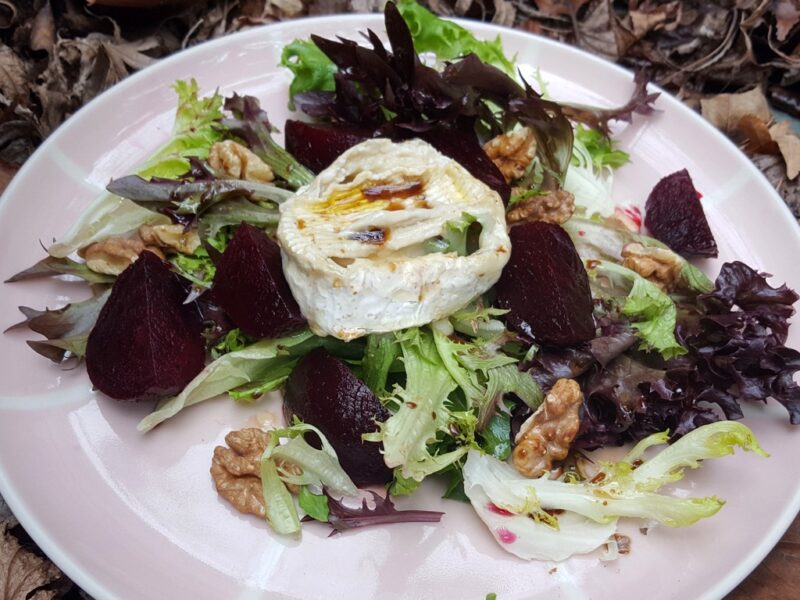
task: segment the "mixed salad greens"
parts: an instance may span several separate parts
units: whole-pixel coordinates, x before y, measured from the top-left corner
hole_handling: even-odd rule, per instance
[[[785,346],[795,291],[769,286],[766,277],[741,262],[724,263],[713,282],[687,259],[716,254],[716,246],[688,172],[665,176],[648,198],[643,224],[660,239],[643,234],[640,208],[615,205],[612,190],[614,171],[630,161],[612,139],[609,122],[652,113],[655,97],[639,73],[629,103],[611,110],[560,103],[520,78],[514,58],[505,55],[500,40],[482,41],[455,23],[439,19],[411,0],[386,7],[387,48],[372,30],[364,34],[368,47],[343,39],[295,40],[284,48],[281,64],[294,74],[287,102],[306,116],[286,123],[285,149],[275,140],[276,129],[254,96],[201,96],[195,81],[177,81],[178,108],[172,138],[134,174],[116,179],[41,261],[8,281],[60,274],[83,279],[96,290],[93,298],[52,311],[21,307],[25,325],[47,339],[28,342],[32,349],[57,363],[85,359],[90,377],[100,392],[120,400],[158,401],[138,427],[146,432],[193,405],[226,394],[238,402],[253,402],[270,391],[284,388],[287,426],[263,433],[262,445],[223,448],[212,468],[218,490],[241,510],[262,515],[279,534],[296,535],[302,526],[298,511],[339,531],[379,523],[438,520],[440,513],[395,510],[390,497],[412,494],[428,476],[446,478],[446,497],[470,502],[503,548],[523,558],[558,560],[608,544],[620,516],[648,519],[676,528],[715,514],[724,503],[716,498],[678,498],[660,490],[706,459],[729,455],[736,447],[766,455],[742,419],[741,402],[774,400],[786,407],[792,424],[800,424],[800,389],[792,377],[800,367],[800,353]],[[512,250],[495,286],[432,322],[345,338],[322,334],[296,301],[297,288],[283,276],[288,257],[273,240],[283,212],[331,163],[343,170],[352,148],[380,137],[402,144],[420,138],[481,182],[493,206],[503,202]],[[473,256],[486,223],[454,207],[451,219],[416,252],[456,260]],[[326,199],[330,208],[357,211],[379,200],[388,212],[425,199],[419,183],[386,180]],[[619,462],[590,465],[582,451],[634,442],[632,449]],[[345,499],[362,497],[358,485],[387,484],[387,494],[350,506]],[[353,240],[379,248],[389,237],[386,230],[372,227]],[[353,257],[338,256],[345,270]]]

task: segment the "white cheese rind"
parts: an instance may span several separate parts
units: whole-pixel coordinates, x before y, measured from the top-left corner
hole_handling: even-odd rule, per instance
[[[284,275],[313,332],[348,340],[375,332],[385,332],[421,325],[448,316],[494,285],[510,255],[510,242],[506,231],[505,210],[499,195],[471,175],[461,166],[418,139],[396,144],[386,139],[374,139],[349,149],[307,186],[282,205],[277,235],[282,248]],[[459,221],[465,212],[473,216],[482,226],[478,249],[467,257],[449,253],[424,253],[425,242],[442,234],[448,222]],[[412,197],[390,202],[363,202],[359,208],[349,210],[324,204],[334,195],[381,183],[396,183],[423,181],[423,191]],[[377,229],[387,232],[385,241],[378,245],[351,238],[354,234]]]

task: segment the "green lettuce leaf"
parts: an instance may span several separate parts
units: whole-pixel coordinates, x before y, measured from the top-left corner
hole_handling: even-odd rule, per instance
[[[270,457],[265,455],[261,458],[260,471],[262,486],[262,490],[266,511],[266,519],[272,529],[279,534],[298,537],[301,529],[301,525],[293,499],[285,484],[280,477],[276,465]]]
[[[400,353],[400,347],[395,337],[391,332],[382,334],[372,334],[368,336],[366,350],[362,362],[362,380],[376,395],[381,396],[386,394],[386,384],[389,372]]]
[[[298,503],[300,507],[307,515],[320,522],[327,523],[329,516],[328,498],[326,496],[315,494],[309,490],[308,486],[301,486],[298,496]]]
[[[393,474],[393,480],[390,485],[388,491],[391,496],[404,496],[413,494],[419,487],[421,482],[418,481],[412,478],[407,478],[403,476],[401,468],[395,468]]]
[[[191,255],[177,253],[171,256],[167,259],[175,268],[176,272],[196,285],[207,288],[211,286],[216,272],[216,268],[206,249],[199,245]]]
[[[616,144],[614,140],[606,136],[601,132],[595,129],[588,128],[578,123],[575,133],[575,138],[576,142],[583,145],[591,157],[592,163],[594,167],[597,171],[601,171],[606,167],[616,169],[628,163],[631,160],[629,154],[619,149],[615,148]],[[573,164],[577,164],[577,159],[573,158]]]
[[[630,287],[622,308],[622,313],[632,320],[632,325],[641,341],[641,347],[646,350],[659,352],[666,360],[687,353],[687,349],[680,345],[675,337],[675,329],[678,309],[672,299],[654,284],[633,271],[615,263],[600,260],[591,270],[592,274],[606,277],[615,285],[621,285]]]
[[[203,159],[207,158],[210,149],[214,142],[221,140],[223,135],[218,125],[223,117],[222,109],[223,97],[217,92],[210,96],[203,98],[199,96],[199,88],[195,79],[187,81],[176,81],[173,87],[178,96],[178,103],[172,136],[169,142],[161,148],[139,169],[138,174],[146,178],[157,177],[173,179],[187,172],[190,168],[189,157],[197,157]]]
[[[311,485],[328,490],[333,496],[358,496],[358,489],[340,465],[335,451],[321,431],[312,425],[304,423],[296,423],[289,427],[270,432],[270,442],[264,453],[263,457],[282,460],[302,469],[300,474],[279,471],[281,478],[284,482],[299,485]],[[311,431],[321,442],[321,449],[314,448],[304,439],[304,435]],[[278,445],[280,438],[289,438],[286,443]]]
[[[432,455],[427,445],[435,441],[437,432],[445,430],[450,415],[446,403],[449,395],[457,386],[445,367],[438,353],[430,331],[412,327],[396,334],[402,354],[407,379],[405,387],[396,387],[390,400],[395,412],[390,418],[380,425],[378,432],[363,436],[368,441],[383,442],[384,460],[389,468],[401,467],[401,476],[421,481],[426,476],[447,466],[464,455],[466,447],[440,455]]]
[[[500,460],[505,460],[511,455],[510,415],[503,413],[496,413],[481,434],[482,439],[481,448],[488,454]]]
[[[419,53],[432,52],[441,60],[453,59],[472,53],[478,56],[482,61],[496,66],[512,77],[516,76],[515,59],[509,60],[504,54],[499,34],[494,41],[481,41],[465,28],[451,21],[440,18],[413,0],[400,0],[396,5],[411,31],[415,49]]]
[[[281,56],[280,65],[290,69],[294,76],[289,86],[289,108],[295,111],[294,98],[295,94],[311,91],[331,91],[335,89],[334,75],[338,68],[312,41],[296,39],[284,47]]]

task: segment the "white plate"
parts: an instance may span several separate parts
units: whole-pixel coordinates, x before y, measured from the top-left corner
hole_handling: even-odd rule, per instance
[[[502,552],[467,504],[439,500],[435,483],[402,504],[446,511],[441,525],[407,524],[371,529],[330,538],[322,527],[306,527],[301,543],[277,540],[257,518],[240,515],[217,496],[208,472],[212,450],[230,429],[242,427],[256,410],[278,410],[275,402],[247,408],[222,399],[194,407],[150,434],[140,435],[134,427],[151,406],[120,403],[93,393],[83,368],[63,372],[25,347],[26,332],[13,332],[0,337],[0,490],[32,538],[72,578],[96,598],[481,598],[493,591],[501,598],[719,598],[735,586],[772,548],[800,508],[800,486],[795,475],[800,438],[780,406],[752,407],[746,419],[773,457],[766,461],[747,454],[709,463],[679,484],[675,493],[721,496],[729,502],[717,516],[685,530],[651,529],[646,537],[637,531],[641,523],[629,522],[622,529],[632,537],[632,554],[612,563],[602,563],[596,554],[558,564],[526,563]],[[62,234],[111,178],[129,173],[169,136],[176,101],[170,86],[175,79],[196,77],[203,91],[252,93],[260,98],[275,123],[284,123],[290,74],[276,66],[283,45],[296,37],[345,35],[353,39],[364,26],[383,31],[380,16],[353,15],[286,22],[223,38],[171,57],[115,86],[63,125],[25,165],[5,193],[0,210],[0,274],[7,277],[43,256],[39,240],[47,243]],[[755,167],[724,137],[672,97],[662,96],[656,103],[661,112],[622,129],[618,136],[633,162],[618,172],[615,188],[617,202],[642,202],[658,178],[686,166],[695,179],[720,249],[720,260],[740,259],[800,289],[798,228],[787,209]],[[525,63],[540,66],[554,97],[604,105],[624,103],[632,88],[630,73],[566,46],[489,25],[468,23],[479,37],[502,36],[506,49]],[[54,307],[86,293],[78,284],[42,280],[2,286],[0,318],[6,325],[18,320],[17,305]],[[794,330],[788,344],[800,347],[800,330]],[[703,267],[715,273],[720,261],[708,262]]]

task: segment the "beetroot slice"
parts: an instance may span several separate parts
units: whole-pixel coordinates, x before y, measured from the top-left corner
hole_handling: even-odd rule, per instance
[[[279,337],[305,326],[306,321],[292,295],[282,270],[280,248],[264,231],[242,222],[216,266],[216,273],[213,283],[213,296],[215,301],[239,328],[248,335],[259,339]]]
[[[286,150],[302,164],[315,173],[319,173],[326,168],[339,156],[350,148],[364,141],[373,137],[374,131],[337,124],[314,124],[293,120],[287,120],[285,127],[285,140]]]
[[[588,276],[581,260],[569,236],[560,226],[536,220],[512,227],[510,233],[512,247],[510,259],[496,285],[496,306],[509,310],[505,318],[509,326],[539,343],[560,346],[570,346],[595,338],[595,328],[592,314],[593,308]]]
[[[147,400],[169,396],[178,392],[203,369],[205,358],[205,346],[196,309],[190,305],[185,305],[186,291],[179,279],[156,254],[145,251],[117,279],[88,339],[86,353],[87,371],[92,384],[103,393],[118,400]]]
[[[284,397],[284,408],[288,417],[295,415],[303,421],[317,427],[326,437],[336,451],[340,464],[357,485],[367,485],[385,483],[392,479],[392,472],[384,463],[379,443],[362,441],[362,434],[377,431],[376,421],[385,421],[390,415],[367,385],[357,378],[347,366],[322,348],[317,348],[301,359],[286,382]]]
[[[703,210],[699,195],[687,170],[685,169],[662,178],[652,190],[647,200],[644,223],[654,237],[668,246],[674,251],[685,257],[716,257],[718,252],[716,243]]]

